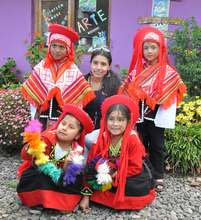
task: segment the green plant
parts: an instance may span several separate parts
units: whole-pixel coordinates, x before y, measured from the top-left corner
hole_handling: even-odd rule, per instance
[[[188,127],[180,124],[177,124],[175,129],[173,130],[166,130],[165,134],[166,138],[166,146],[168,154],[167,162],[173,170],[174,171],[179,171],[184,174],[190,173],[193,174],[198,173],[201,169],[201,126],[200,124],[196,124],[192,127]]]
[[[1,150],[2,150],[9,153],[15,152],[21,149],[22,143],[22,133],[26,124],[30,117],[30,107],[28,103],[24,100],[19,89],[15,89],[15,90],[8,89],[0,92],[0,146]]]
[[[176,66],[187,86],[189,96],[195,96],[200,94],[201,86],[201,58],[200,60],[201,54],[201,27],[198,26],[194,18],[190,18],[192,19],[187,20],[181,28],[176,30],[170,43],[170,51],[174,56],[175,54],[176,62]]]
[[[85,52],[85,50],[82,46],[76,45],[74,48],[74,61],[76,65],[78,65],[82,63],[82,57]]]
[[[124,68],[120,69],[120,74],[122,77],[123,78],[127,77],[128,72],[128,68]]]
[[[45,46],[45,39],[41,36],[39,34],[35,34],[32,44],[28,46],[26,56],[27,61],[29,62],[31,66],[34,66],[40,62],[45,56],[47,52],[47,48]]]
[[[47,52],[47,48],[45,45],[45,38],[38,34],[37,33],[34,37],[32,44],[29,46],[28,47],[26,55],[27,62],[28,61],[32,67],[39,63],[43,58],[45,58]],[[81,62],[81,58],[84,53],[84,48],[80,46],[75,46],[74,55],[74,61],[76,64],[80,64]]]
[[[166,146],[168,153],[168,157],[167,161],[170,166],[174,170],[180,170],[184,174],[189,173],[187,172],[194,173],[198,172],[201,168],[201,97],[197,96],[192,98],[193,97],[186,96],[184,101],[180,104],[176,118],[176,126],[174,130],[168,130],[165,132],[166,140]]]
[[[0,88],[6,89],[10,88],[14,88],[19,87],[20,81],[17,77],[16,75],[17,71],[16,67],[16,63],[14,59],[9,57],[6,63],[0,67]]]

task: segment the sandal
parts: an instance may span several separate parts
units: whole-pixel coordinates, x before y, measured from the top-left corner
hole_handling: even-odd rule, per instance
[[[163,179],[157,179],[155,182],[155,190],[158,192],[162,192],[164,189],[164,184]]]

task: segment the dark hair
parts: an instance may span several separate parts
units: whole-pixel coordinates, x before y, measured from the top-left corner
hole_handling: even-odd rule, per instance
[[[93,58],[96,56],[100,55],[105,57],[108,61],[109,65],[111,65],[112,61],[112,56],[110,50],[106,48],[98,48],[94,49],[91,55],[90,62],[92,62]]]
[[[117,94],[117,92],[121,84],[121,80],[120,76],[115,73],[111,70],[109,70],[107,74],[103,77],[102,86],[102,92],[107,96],[111,96]],[[112,56],[110,50],[106,48],[97,48],[92,52],[90,61],[91,63],[94,58],[94,57],[100,55],[105,57],[108,61],[108,62],[110,66],[112,62]],[[86,75],[86,80],[89,77],[91,73],[90,73]]]
[[[114,111],[120,111],[122,114],[127,120],[128,121],[130,120],[131,116],[130,111],[128,107],[122,104],[115,104],[111,106],[108,110],[106,114],[106,120],[107,120],[110,114]]]

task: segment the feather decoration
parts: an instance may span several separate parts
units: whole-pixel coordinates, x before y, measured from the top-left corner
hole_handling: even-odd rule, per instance
[[[105,184],[112,183],[112,178],[110,174],[108,173],[110,173],[110,169],[106,160],[102,160],[100,161],[99,159],[97,169],[97,174],[96,176],[98,184],[103,184],[103,185]]]
[[[63,178],[64,182],[64,185],[73,184],[74,184],[76,180],[76,176],[80,174],[83,170],[84,166],[83,165],[84,158],[83,155],[81,155],[79,151],[72,151],[70,154],[72,158],[72,162],[68,164],[66,170],[65,169],[64,180]]]
[[[31,155],[35,158],[35,164],[37,165],[41,165],[46,163],[49,161],[49,157],[44,153],[45,151],[46,145],[41,139],[41,134],[42,124],[37,120],[32,120],[30,121],[29,121],[28,125],[25,129],[24,136],[24,142],[27,142],[28,144],[28,148],[27,153]]]
[[[96,180],[97,179],[92,179],[87,181],[91,187],[92,189],[96,190],[101,191],[102,187],[102,185],[98,184]]]
[[[112,183],[111,182],[103,185],[102,184],[101,190],[102,192],[110,190],[112,187]]]
[[[30,120],[27,127],[25,128],[25,132],[31,132],[29,133],[38,132],[40,133],[42,130],[42,124],[37,120]]]
[[[96,176],[98,185],[99,184],[104,184],[102,185],[107,184],[112,182],[112,178],[110,174],[106,173],[98,173]]]
[[[96,190],[103,191],[103,192],[108,190],[112,188],[112,178],[110,174],[110,167],[108,162],[109,161],[104,158],[99,157],[101,156],[97,156],[89,162],[86,168],[86,180],[93,189]]]
[[[83,170],[83,164],[70,163],[70,165],[69,163],[65,172],[63,180],[64,180],[64,185],[73,184],[74,184],[76,180],[76,176],[80,174]]]
[[[46,175],[47,175],[51,178],[53,182],[57,184],[59,181],[59,179],[63,171],[61,168],[57,168],[56,165],[51,162],[47,162],[49,163],[46,163],[42,165],[38,166],[38,170]]]

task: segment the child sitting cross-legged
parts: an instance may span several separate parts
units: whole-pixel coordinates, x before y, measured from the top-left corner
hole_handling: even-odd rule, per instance
[[[85,188],[81,191],[84,196],[79,206],[86,212],[90,212],[89,204],[89,200],[119,210],[125,209],[130,210],[140,210],[153,201],[155,197],[154,183],[151,171],[147,163],[145,149],[136,132],[133,128],[138,118],[138,111],[139,113],[138,103],[133,102],[129,97],[122,95],[115,95],[105,99],[102,105],[102,114],[100,130],[96,143],[91,146],[89,151],[85,173]]]
[[[30,121],[28,126],[25,128],[24,139],[25,144],[21,152],[21,156],[24,161],[19,167],[18,170],[19,182],[17,186],[17,193],[23,204],[29,207],[33,207],[41,205],[45,208],[55,209],[61,211],[73,211],[81,199],[81,195],[80,192],[82,188],[82,173],[84,165],[84,139],[85,135],[93,130],[93,124],[89,116],[81,109],[74,105],[66,104],[61,115],[56,123],[49,129],[41,133],[41,124],[36,120]]]

